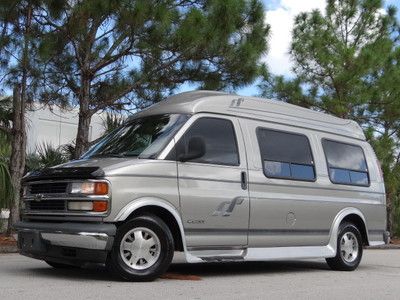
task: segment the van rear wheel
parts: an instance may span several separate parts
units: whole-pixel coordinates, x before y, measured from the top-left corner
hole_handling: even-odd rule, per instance
[[[339,230],[337,244],[337,252],[335,257],[326,259],[327,263],[331,269],[335,270],[346,271],[351,271],[356,269],[360,263],[362,257],[363,251],[363,246],[361,234],[357,227],[351,223],[344,223],[340,225]]]
[[[124,280],[131,281],[150,281],[155,279],[165,272],[169,266],[172,260],[174,251],[174,240],[171,232],[168,227],[159,217],[152,215],[143,215],[135,218],[122,225],[118,230],[112,250],[107,261],[107,266],[114,275]]]

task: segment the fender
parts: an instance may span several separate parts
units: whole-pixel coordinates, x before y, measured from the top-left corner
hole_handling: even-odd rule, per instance
[[[128,218],[131,213],[138,209],[142,207],[149,206],[157,206],[165,209],[170,212],[175,219],[179,227],[182,240],[185,257],[187,262],[192,263],[201,262],[202,260],[190,254],[187,250],[186,242],[183,224],[179,213],[174,206],[167,201],[160,198],[152,197],[144,197],[133,200],[120,210],[114,220],[115,222],[124,221]]]
[[[338,232],[340,224],[345,217],[352,214],[358,215],[362,220],[363,221],[366,228],[366,232],[368,241],[369,241],[368,231],[367,224],[365,218],[363,214],[359,209],[352,207],[348,207],[343,209],[336,215],[336,216],[332,224],[330,231],[330,238],[328,246],[335,253],[334,256],[336,255],[337,246],[337,242]]]

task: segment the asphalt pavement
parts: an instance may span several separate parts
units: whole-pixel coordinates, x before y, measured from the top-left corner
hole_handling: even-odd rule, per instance
[[[0,254],[0,299],[110,299],[253,299],[400,299],[400,250],[366,250],[361,264],[355,272],[341,272],[329,270],[324,260],[310,260],[273,262],[184,264],[181,255],[177,254],[166,276],[153,282],[143,283],[120,282],[112,278],[104,267],[94,266],[84,269],[53,269],[43,262],[14,254]]]

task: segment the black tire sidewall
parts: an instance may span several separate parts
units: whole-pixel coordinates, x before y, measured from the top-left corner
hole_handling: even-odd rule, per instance
[[[114,242],[110,257],[110,261],[108,263],[114,274],[126,280],[135,281],[146,281],[153,280],[166,271],[172,260],[174,249],[174,242],[173,237],[167,225],[159,218],[155,216],[148,215],[144,216],[140,216],[133,219],[122,225],[118,230]],[[120,244],[125,234],[130,230],[138,227],[142,227],[150,229],[156,234],[160,241],[161,246],[160,255],[156,263],[147,269],[141,270],[135,270],[126,265],[121,256],[120,251]]]
[[[342,267],[350,270],[354,270],[360,263],[362,258],[363,250],[363,246],[361,234],[357,227],[355,225],[348,223],[344,223],[340,228],[340,229],[337,242],[337,257],[340,261],[340,263]],[[356,260],[352,262],[348,262],[342,258],[340,247],[341,240],[344,234],[348,233],[349,232],[353,233],[356,236],[358,244],[358,255]]]

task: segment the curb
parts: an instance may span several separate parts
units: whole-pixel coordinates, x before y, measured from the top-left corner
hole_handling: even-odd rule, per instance
[[[398,244],[388,244],[388,245],[372,246],[367,246],[366,249],[377,250],[383,250],[396,249],[400,249],[400,245]]]
[[[0,254],[9,253],[18,253],[18,250],[16,245],[3,245],[1,246],[0,247]]]
[[[15,241],[10,242],[5,244],[1,244],[0,242],[0,254],[11,253],[18,253],[17,240],[17,236],[16,234],[12,234],[12,238],[13,237]]]

